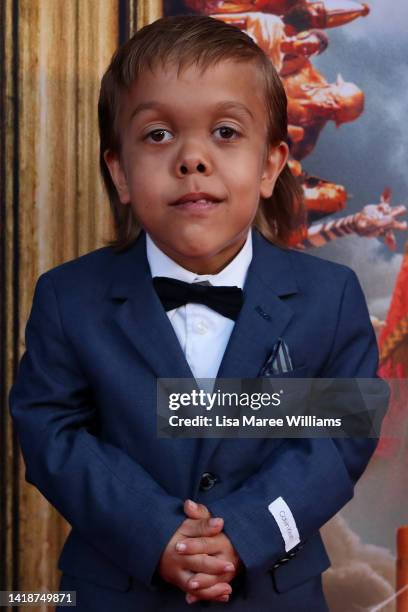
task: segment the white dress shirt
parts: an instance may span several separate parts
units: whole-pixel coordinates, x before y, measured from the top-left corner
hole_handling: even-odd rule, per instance
[[[202,304],[196,303],[188,303],[180,307],[169,311],[167,314],[176,334],[191,370],[195,378],[216,378],[219,368],[235,322]],[[252,259],[252,234],[251,229],[242,248],[230,263],[217,274],[196,274],[182,267],[160,250],[146,232],[146,253],[152,277],[164,276],[190,283],[208,281],[215,286],[236,286],[242,289],[244,285],[248,269]]]

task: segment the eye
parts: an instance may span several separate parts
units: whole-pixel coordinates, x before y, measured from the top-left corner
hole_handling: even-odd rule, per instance
[[[163,137],[166,133],[170,134],[170,132],[163,128],[158,128],[147,133],[143,138],[143,140],[147,140],[151,138],[153,142],[159,143],[169,141]],[[232,140],[234,135],[239,138],[240,132],[234,128],[225,125],[218,128],[213,131],[220,131],[221,136],[222,136],[221,140]]]
[[[236,135],[236,137],[240,137],[240,132],[234,128],[230,127],[231,126],[223,125],[225,126],[221,126],[215,130],[215,131],[219,130],[223,140],[232,140],[231,135]]]
[[[144,136],[143,140],[147,140],[151,135],[153,141],[156,142],[161,142],[165,141],[160,137],[165,133],[169,131],[163,128],[159,128],[161,129],[155,129],[148,133]]]

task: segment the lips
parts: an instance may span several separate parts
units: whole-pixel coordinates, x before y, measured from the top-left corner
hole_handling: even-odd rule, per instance
[[[171,204],[173,206],[189,203],[193,203],[200,202],[202,205],[203,203],[212,204],[218,203],[222,200],[211,194],[203,192],[195,192],[186,194]]]
[[[179,203],[172,208],[175,210],[180,212],[187,212],[201,215],[217,209],[222,203],[201,199],[200,200],[192,201],[190,200],[185,202]]]

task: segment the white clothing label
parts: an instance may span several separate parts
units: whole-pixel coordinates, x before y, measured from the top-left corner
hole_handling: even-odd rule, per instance
[[[300,542],[299,534],[294,517],[290,509],[282,497],[278,497],[268,505],[268,509],[277,523],[285,544],[285,551],[288,552]]]

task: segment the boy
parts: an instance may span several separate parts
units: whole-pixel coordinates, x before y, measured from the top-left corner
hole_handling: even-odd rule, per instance
[[[375,377],[378,363],[376,341],[358,279],[348,268],[282,248],[300,212],[298,188],[288,169],[286,98],[277,74],[258,46],[240,30],[205,16],[166,17],[142,29],[117,52],[103,78],[99,106],[102,174],[110,197],[117,237],[114,243],[40,275],[27,328],[26,351],[10,396],[11,411],[25,457],[27,481],[34,484],[73,526],[58,563],[63,572],[60,590],[76,590],[79,611],[184,610],[192,602],[213,607],[225,605],[235,612],[326,610],[320,574],[330,565],[318,529],[347,502],[377,443],[372,439],[238,439],[234,440],[158,439],[156,435],[156,378],[258,377],[278,337],[284,336],[294,367],[285,375],[297,377]],[[221,290],[221,305],[213,301]]]

